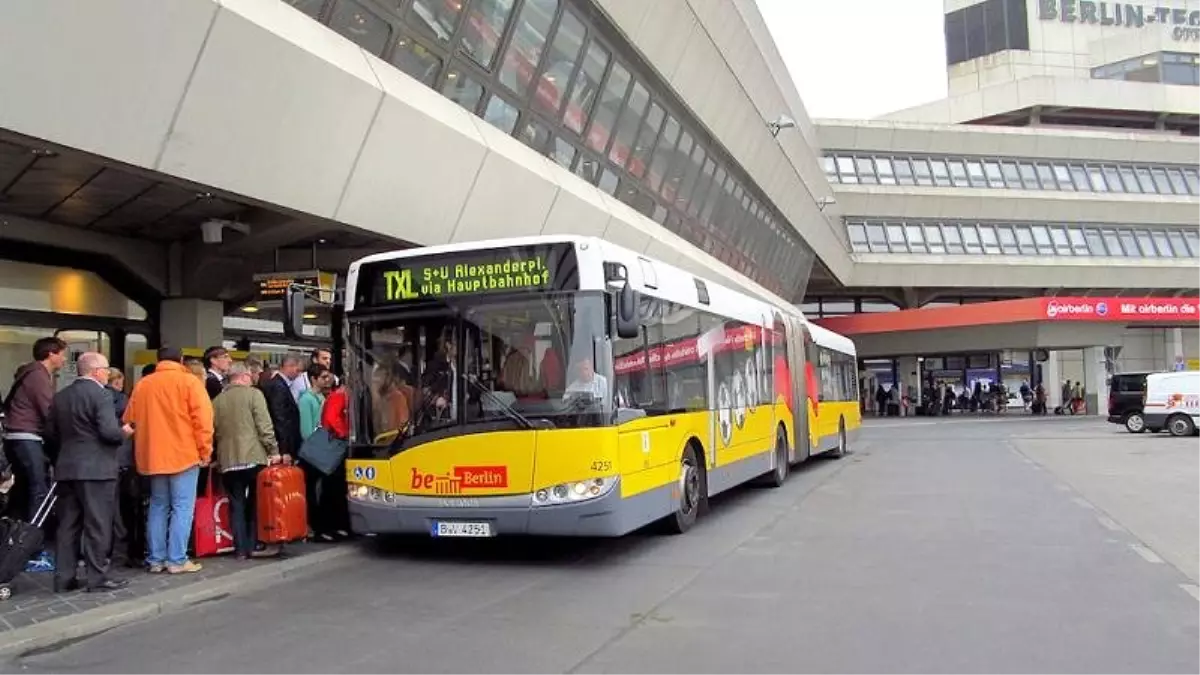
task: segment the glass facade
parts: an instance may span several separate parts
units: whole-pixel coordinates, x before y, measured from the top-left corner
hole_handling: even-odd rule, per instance
[[[1200,196],[1200,167],[1176,165],[1145,166],[1104,162],[1084,163],[1048,159],[899,156],[835,152],[822,157],[825,174],[831,183],[879,185],[891,185],[1068,191],[1107,193],[1154,194]]]
[[[1096,67],[1091,70],[1091,79],[1103,79],[1157,83],[1191,86],[1200,86],[1200,55],[1175,52],[1158,52]]]
[[[779,295],[794,298],[803,294],[815,254],[730,156],[587,0],[284,0],[537,151]]]
[[[847,219],[846,226],[852,250],[861,253],[898,253],[968,255],[1066,256],[1122,258],[1200,258],[1200,229],[1157,228],[1104,224],[1017,223],[990,223],[955,221],[927,221],[857,220]]]
[[[1026,0],[986,0],[946,14],[944,20],[947,65],[952,65],[1005,50],[1029,50],[1029,39]]]

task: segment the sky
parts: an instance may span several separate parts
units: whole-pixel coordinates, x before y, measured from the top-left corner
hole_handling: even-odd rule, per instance
[[[942,0],[756,0],[811,118],[869,118],[942,98],[947,94]]]

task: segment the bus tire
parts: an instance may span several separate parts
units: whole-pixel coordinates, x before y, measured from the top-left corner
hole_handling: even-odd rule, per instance
[[[783,486],[787,479],[790,471],[790,461],[788,445],[784,428],[780,424],[777,431],[773,452],[776,465],[767,475],[767,485],[775,489]]]
[[[672,534],[682,534],[688,531],[694,524],[705,500],[705,478],[704,465],[694,445],[689,443],[683,451],[680,462],[680,473],[678,481],[678,499],[674,513],[665,520],[666,530]]]
[[[844,418],[840,418],[839,420],[838,443],[832,454],[832,458],[839,459],[845,457],[849,452],[847,437],[845,426]]]
[[[1166,426],[1171,436],[1177,437],[1190,436],[1194,434],[1196,430],[1196,426],[1189,415],[1181,414],[1177,414],[1167,420]]]

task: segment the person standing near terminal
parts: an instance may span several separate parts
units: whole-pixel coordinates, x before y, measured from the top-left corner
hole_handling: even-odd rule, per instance
[[[210,399],[215,399],[223,390],[228,372],[233,362],[230,353],[223,347],[214,346],[206,349],[202,359],[206,372],[205,387]]]
[[[44,436],[55,392],[54,378],[64,365],[68,355],[66,342],[58,338],[48,337],[35,340],[32,351],[33,361],[20,367],[14,376],[13,384],[4,403],[5,415],[4,449],[15,475],[17,496],[25,495],[24,503],[16,503],[17,515],[24,520],[30,520],[49,492],[48,455]],[[39,571],[52,571],[54,565],[44,551],[33,563],[32,569]]]
[[[305,368],[301,365],[301,371],[298,376],[292,379],[289,384],[293,397],[299,402],[301,394],[313,386]],[[322,348],[317,348],[310,353],[309,366],[315,365],[321,365],[327,370],[332,370],[332,351]]]
[[[328,502],[330,492],[326,487],[332,481],[318,469],[302,459],[299,464],[305,476],[308,511],[308,521],[317,540],[331,542],[337,539],[336,532],[337,528],[329,516],[335,512]],[[322,424],[322,413],[326,398],[333,385],[333,373],[325,366],[315,362],[309,366],[306,373],[310,386],[301,394],[299,402],[300,414],[300,427],[302,442],[310,437]]]
[[[116,501],[114,510],[111,564],[140,565],[145,553],[144,522],[137,522],[145,517],[140,507],[143,492],[140,488],[140,481],[134,466],[132,438],[125,438],[118,451],[119,472],[116,484]],[[119,424],[123,420],[129,398],[125,388],[125,377],[119,368],[110,368],[107,389],[112,398],[115,416]]]
[[[213,427],[212,405],[202,379],[195,376],[184,365],[181,350],[163,347],[158,353],[159,360],[154,373],[140,381],[132,393],[124,421],[134,426],[136,463],[139,473],[149,477],[151,495],[147,525],[149,543],[148,568],[150,572],[188,573],[200,571],[201,565],[187,559],[187,547],[191,531],[200,468],[209,464],[212,453]]]
[[[256,498],[257,477],[263,466],[275,463],[280,459],[272,422],[265,397],[260,390],[252,386],[250,370],[242,364],[233,364],[228,372],[228,388],[213,401],[216,455],[220,469],[222,482],[229,496],[236,559],[243,560],[253,557],[266,557],[279,554],[279,546],[269,547],[260,552],[254,551],[257,542],[256,513]]]
[[[78,553],[82,551],[86,572],[86,590],[90,592],[117,590],[127,585],[128,581],[108,579],[108,553],[111,549],[119,467],[118,455],[122,444],[134,431],[128,424],[121,426],[115,413],[112,396],[105,388],[109,379],[108,362],[102,354],[90,352],[81,355],[77,362],[78,378],[54,397],[47,432],[58,444],[59,452],[54,467],[59,493],[59,522],[56,539],[57,569],[54,585],[55,592],[71,591],[79,586],[76,578]]]
[[[302,441],[299,407],[291,389],[291,383],[301,375],[301,364],[299,358],[289,355],[283,359],[277,372],[264,382],[260,386],[266,398],[279,448],[282,455],[296,458]]]

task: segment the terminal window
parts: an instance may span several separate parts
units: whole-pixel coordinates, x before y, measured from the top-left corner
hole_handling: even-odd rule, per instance
[[[944,21],[947,65],[952,65],[1004,50],[1029,50],[1028,21],[1025,0],[987,0],[946,14]]]

